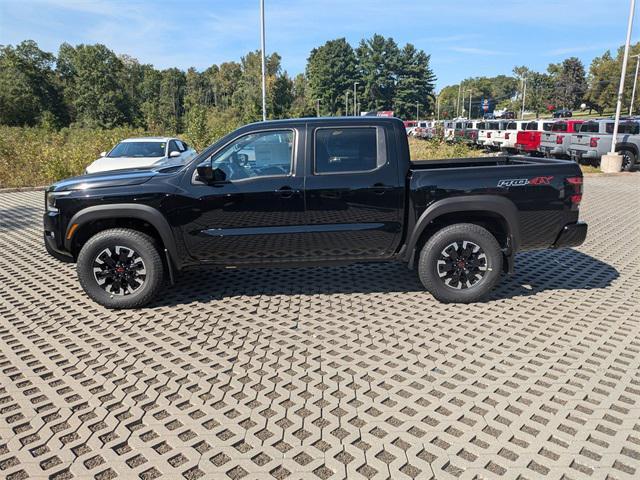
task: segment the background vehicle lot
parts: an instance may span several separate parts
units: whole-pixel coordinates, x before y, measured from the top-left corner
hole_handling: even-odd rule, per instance
[[[79,289],[71,267],[47,257],[41,241],[42,192],[0,194],[0,318],[0,470],[2,476],[70,474],[152,478],[160,474],[197,478],[204,473],[239,478],[269,472],[277,478],[297,478],[304,470],[313,478],[454,478],[493,477],[508,471],[509,476],[592,478],[636,478],[640,469],[640,274],[638,173],[607,177],[587,177],[582,216],[593,225],[586,243],[580,249],[524,253],[518,257],[518,273],[493,293],[491,302],[467,306],[437,304],[404,266],[376,264],[299,270],[193,271],[151,309],[113,313],[94,305]]]

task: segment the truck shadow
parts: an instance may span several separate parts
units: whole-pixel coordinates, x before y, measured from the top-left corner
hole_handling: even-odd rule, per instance
[[[152,307],[163,307],[190,304],[194,302],[207,302],[245,296],[370,294],[381,293],[395,293],[399,294],[414,293],[425,296],[438,304],[424,289],[418,280],[416,272],[408,270],[403,263],[367,263],[344,266],[305,268],[272,268],[225,270],[200,269],[184,272],[178,275],[176,286],[165,288],[160,300],[153,302]],[[586,290],[607,288],[620,275],[615,268],[591,256],[574,249],[532,251],[519,254],[516,261],[516,274],[512,276],[503,276],[500,283],[489,296],[488,301],[530,296],[546,291]]]
[[[557,250],[545,250],[526,252],[516,255],[516,274],[503,277],[501,282],[494,290],[489,298],[493,300],[535,295],[541,292],[553,290],[584,290],[603,289],[609,286],[620,276],[618,271],[610,265],[598,259],[574,249],[561,249]]]

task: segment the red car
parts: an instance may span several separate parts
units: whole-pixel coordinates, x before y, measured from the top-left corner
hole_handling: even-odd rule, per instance
[[[517,133],[517,138],[515,147],[519,154],[537,154],[541,140],[541,136],[544,131],[550,131],[554,123],[554,120],[535,120],[523,125],[522,130]]]

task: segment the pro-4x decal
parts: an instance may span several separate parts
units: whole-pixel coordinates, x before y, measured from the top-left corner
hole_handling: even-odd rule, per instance
[[[524,178],[520,179],[503,179],[498,182],[498,187],[517,187],[531,185],[547,185],[551,183],[553,176],[542,176],[540,177],[536,177],[529,179]]]

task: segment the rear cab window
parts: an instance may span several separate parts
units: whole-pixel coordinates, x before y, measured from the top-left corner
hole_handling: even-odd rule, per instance
[[[315,130],[314,163],[314,174],[319,175],[347,173],[370,172],[387,164],[387,152],[385,132],[383,127],[332,127],[330,128],[319,128]]]
[[[599,131],[599,123],[595,122],[586,122],[580,125],[579,124],[579,129],[576,130],[577,132],[582,133],[598,133]]]
[[[553,124],[551,131],[556,132],[567,132],[568,126],[566,122],[558,122]]]

